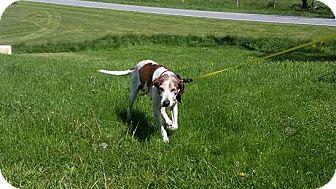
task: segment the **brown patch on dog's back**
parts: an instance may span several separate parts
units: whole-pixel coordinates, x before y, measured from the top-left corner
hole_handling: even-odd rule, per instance
[[[151,86],[152,82],[153,75],[156,69],[159,69],[157,68],[162,67],[161,65],[153,64],[150,63],[143,66],[143,67],[139,69],[140,79],[142,87],[143,88],[147,88],[147,89]]]

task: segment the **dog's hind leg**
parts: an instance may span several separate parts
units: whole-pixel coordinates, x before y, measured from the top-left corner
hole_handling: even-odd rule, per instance
[[[127,117],[128,121],[131,121],[132,113],[131,114],[132,107],[137,96],[137,94],[139,90],[139,88],[141,84],[139,80],[139,76],[137,74],[133,74],[131,80],[131,85],[129,99],[127,113]]]

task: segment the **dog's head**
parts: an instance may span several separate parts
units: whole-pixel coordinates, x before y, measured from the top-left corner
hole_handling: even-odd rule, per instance
[[[171,107],[177,103],[177,102],[181,102],[182,98],[182,94],[184,93],[184,83],[180,76],[178,75],[163,75],[153,81],[153,86],[155,86],[158,90],[159,95],[161,98],[161,106],[164,107]]]

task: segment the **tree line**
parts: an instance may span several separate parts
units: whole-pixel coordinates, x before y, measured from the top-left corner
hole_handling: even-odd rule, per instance
[[[308,0],[300,0],[300,7],[303,9],[314,9],[314,10],[318,8],[316,2],[316,0],[312,0],[310,5]],[[276,6],[277,0],[272,0],[273,5],[274,9]],[[236,5],[239,6],[240,4],[240,0],[236,0]]]

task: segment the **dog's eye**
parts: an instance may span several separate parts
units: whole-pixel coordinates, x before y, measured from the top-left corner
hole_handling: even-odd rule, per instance
[[[159,89],[162,93],[164,90],[161,86]]]
[[[170,92],[175,92],[177,90],[174,88],[170,90],[172,91]]]

